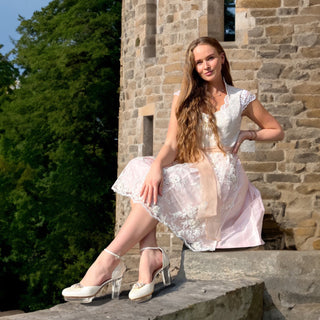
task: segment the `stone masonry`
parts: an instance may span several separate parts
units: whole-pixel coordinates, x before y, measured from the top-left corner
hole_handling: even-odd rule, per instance
[[[247,89],[256,94],[259,100],[279,121],[285,129],[285,140],[275,143],[248,142],[243,146],[240,156],[249,178],[261,192],[266,210],[263,231],[263,237],[266,242],[265,249],[320,250],[320,101],[320,0],[236,0],[236,40],[232,42],[222,42],[230,62],[235,86]],[[199,36],[209,35],[223,41],[223,0],[123,0],[122,21],[121,78],[120,98],[118,172],[122,171],[129,160],[137,156],[156,155],[165,139],[173,94],[180,86],[185,51],[190,42]],[[181,241],[173,236],[165,226],[158,226],[159,243],[172,254],[181,250]],[[116,218],[116,232],[129,212],[129,200],[117,195]],[[248,121],[244,121],[244,128],[256,128]],[[134,249],[132,253],[137,256],[138,251]]]

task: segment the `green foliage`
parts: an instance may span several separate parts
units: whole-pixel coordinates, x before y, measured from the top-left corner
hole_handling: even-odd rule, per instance
[[[27,311],[48,307],[61,301],[61,289],[79,280],[98,253],[112,239],[114,223],[114,196],[110,188],[116,177],[117,126],[121,11],[121,1],[99,0],[53,0],[46,8],[34,13],[30,20],[21,19],[18,31],[22,36],[13,49],[15,56],[14,63],[23,71],[19,78],[19,86],[14,90],[1,90],[0,134],[0,216],[2,275],[6,275],[0,290],[1,304],[0,309],[21,308]],[[20,296],[14,299],[8,295],[7,278],[20,289]],[[16,78],[16,68],[8,70],[9,79]],[[13,300],[18,301],[19,305],[8,305]],[[7,295],[9,300],[2,300]]]

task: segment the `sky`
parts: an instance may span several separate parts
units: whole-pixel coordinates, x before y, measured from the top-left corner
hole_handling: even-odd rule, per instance
[[[27,19],[31,18],[34,11],[39,11],[48,4],[52,0],[0,0],[0,44],[3,44],[4,46],[0,51],[3,55],[9,52],[14,47],[10,39],[10,37],[15,40],[19,40],[19,35],[16,30],[20,23],[18,20],[18,16],[20,15]]]

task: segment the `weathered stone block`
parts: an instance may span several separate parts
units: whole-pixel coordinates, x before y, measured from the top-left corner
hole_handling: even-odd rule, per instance
[[[298,12],[298,8],[279,8],[278,10],[278,14],[281,16],[286,15],[296,15]]]
[[[248,80],[240,81],[238,80],[233,82],[236,87],[243,88],[254,93],[257,89],[258,88],[258,84],[256,80]]]
[[[265,25],[278,24],[280,22],[280,18],[276,17],[257,17],[256,20],[256,24],[259,25]]]
[[[254,50],[240,49],[225,49],[227,56],[230,61],[241,60],[243,60],[254,59],[255,55],[255,54]]]
[[[310,173],[312,174],[309,174],[305,175],[304,180],[305,183],[319,183],[320,185],[320,174]]]
[[[267,174],[266,177],[266,181],[271,183],[274,182],[284,182],[297,183],[301,182],[301,177],[300,179],[299,175],[291,174]]]
[[[293,161],[295,162],[302,163],[315,162],[319,162],[320,160],[320,155],[319,155],[315,153],[301,153],[303,154],[298,154],[294,156]]]
[[[319,16],[320,14],[320,6],[313,6],[311,7],[307,7],[302,9],[301,12],[302,15],[308,15]]]
[[[238,0],[237,3],[237,7],[240,8],[271,8],[280,7],[281,3],[281,0]]]
[[[310,81],[315,82],[320,82],[320,71],[316,71],[314,72],[310,72],[311,78],[310,76]]]
[[[260,17],[275,16],[276,14],[276,9],[264,9],[260,10],[252,9],[251,10],[250,12],[253,17]]]
[[[274,36],[270,38],[270,43],[273,44],[283,44],[281,45],[290,44],[292,41],[292,37],[283,35],[279,36]],[[285,52],[281,52],[280,50],[280,55],[279,53],[278,58],[285,59],[290,59],[290,55]]]
[[[258,51],[257,53],[263,58],[269,58],[269,59],[277,57],[280,52],[279,46],[272,45],[268,45],[266,46],[261,46]]]
[[[298,80],[309,80],[310,76],[309,72],[307,71],[300,71],[295,68],[296,67],[290,66],[289,65],[281,74],[281,78],[285,79]]]
[[[156,126],[159,128],[167,128],[168,126],[168,121],[166,120],[162,120],[158,119],[160,120],[156,120]]]
[[[300,85],[295,86],[292,88],[292,92],[295,94],[320,94],[320,84],[302,84]]]
[[[236,70],[232,72],[232,75],[233,81],[240,81],[244,79],[244,78],[248,80],[254,80],[255,78],[254,72],[253,70],[243,71]]]
[[[307,238],[313,236],[315,231],[315,226],[311,227],[298,227],[293,229],[294,235],[296,237],[301,237],[300,241],[306,240]]]
[[[295,190],[300,193],[304,195],[307,195],[314,194],[320,190],[320,185],[318,184],[302,184],[304,185],[299,185]]]
[[[261,162],[256,163],[252,163],[248,162],[250,163],[243,163],[243,164],[245,171],[256,172],[271,172],[276,170],[276,163],[268,162],[265,163]]]
[[[268,106],[267,110],[273,115],[276,116],[281,115],[279,116],[286,115],[290,117],[295,116],[299,114],[304,111],[304,108],[302,103],[292,103],[294,102],[289,100],[291,100],[291,94],[275,94],[275,98],[276,102],[279,102],[274,106]],[[289,103],[287,104],[280,104],[281,102],[284,103]]]
[[[130,145],[129,148],[129,152],[132,153],[138,153],[138,146],[136,145]]]
[[[245,153],[245,152],[241,154],[243,160],[250,161],[254,161],[252,160],[259,161],[265,161],[263,162],[269,161],[274,162],[283,161],[284,159],[284,151],[282,150],[279,150],[275,151],[258,151],[254,154],[254,158],[252,154],[253,153]]]
[[[279,78],[280,75],[285,66],[283,64],[275,63],[264,63],[261,69],[258,71],[257,76],[258,78],[263,79],[275,79]]]
[[[169,64],[165,66],[165,73],[178,72],[182,72],[183,70],[182,64],[180,63],[172,63],[174,64]]]
[[[296,38],[296,42],[298,46],[303,47],[312,47],[316,45],[319,45],[319,36],[320,35],[312,33],[314,34],[309,34],[297,35]]]
[[[248,32],[248,36],[251,37],[260,37],[262,36],[264,32],[264,28],[262,27],[255,27],[257,28],[250,29]]]
[[[250,37],[249,39],[249,43],[251,46],[254,45],[258,45],[267,44],[268,42],[267,38],[260,38],[262,37],[256,38]]]
[[[299,4],[299,0],[284,0],[283,3],[284,6],[287,7],[297,7]]]
[[[248,62],[244,61],[234,61],[236,62],[231,61],[230,63],[232,70],[248,70],[248,68],[252,69],[253,70],[257,70],[261,67],[262,63],[261,61],[252,61]]]
[[[320,118],[320,109],[316,110],[310,110],[306,112],[306,116],[309,118]]]
[[[151,77],[160,76],[162,74],[163,70],[162,66],[156,66],[158,65],[151,67],[150,67],[146,69],[146,77]]]
[[[313,241],[313,248],[316,250],[320,250],[320,238],[319,238]]]
[[[174,84],[178,83],[180,84],[182,80],[182,75],[170,74],[166,75],[166,76],[164,80],[164,84]]]
[[[297,63],[297,68],[312,70],[319,69],[320,67],[320,61],[318,60],[314,60],[315,59],[311,60],[305,60],[305,62],[303,62]]]
[[[277,187],[278,190],[292,191],[290,192],[294,191],[293,184],[283,183],[277,183],[276,187]]]
[[[315,95],[309,94],[301,95],[297,94],[299,95],[295,95],[295,99],[297,100],[301,100],[304,104],[304,106],[308,109],[313,109],[320,108],[320,95]]]
[[[279,200],[281,196],[281,192],[279,190],[272,188],[271,188],[264,186],[257,186],[261,194],[262,198],[262,199],[267,200]]]
[[[294,27],[292,26],[277,25],[275,26],[269,26],[265,28],[266,32],[266,36],[272,36],[287,35],[291,35],[294,31]]]
[[[312,127],[316,128],[320,128],[320,123],[319,119],[298,119],[296,122],[297,126]]]

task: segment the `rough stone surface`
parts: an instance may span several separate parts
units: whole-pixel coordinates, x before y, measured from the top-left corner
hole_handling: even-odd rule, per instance
[[[137,319],[142,320],[191,320],[198,319],[204,320],[208,319],[235,320],[241,319],[256,320],[261,320],[263,309],[263,282],[259,280],[247,279],[238,279],[232,281],[228,280],[212,281],[177,281],[169,287],[165,288],[158,286],[151,300],[147,302],[138,304],[130,301],[125,294],[121,295],[119,300],[110,300],[110,297],[98,299],[89,304],[66,303],[58,305],[50,309],[30,313],[1,317],[2,320],[75,320],[83,319],[100,320],[110,319],[115,320]]]
[[[208,280],[237,279],[254,277],[263,280],[265,284],[264,305],[264,320],[285,319],[293,320],[300,319],[320,320],[320,253],[316,251],[247,251],[240,250],[236,251],[228,251],[209,253],[195,253],[188,250],[184,250],[183,254],[181,271],[179,277],[190,280],[195,279]]]

